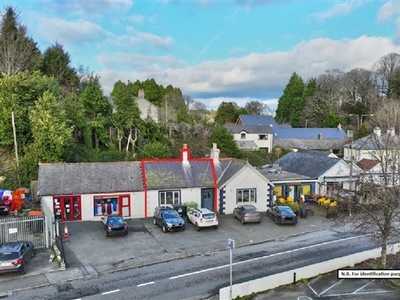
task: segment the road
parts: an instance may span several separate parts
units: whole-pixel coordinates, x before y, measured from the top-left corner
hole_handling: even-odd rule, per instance
[[[40,287],[33,290],[14,292],[12,296],[18,299],[57,299],[61,300],[74,299],[152,299],[156,300],[173,299],[207,299],[218,294],[220,288],[229,286],[229,250],[166,262],[144,267],[131,269],[84,279]],[[239,283],[312,264],[376,247],[375,243],[366,236],[359,236],[352,233],[340,232],[332,230],[324,230],[298,236],[245,247],[238,248],[233,250],[233,283]]]

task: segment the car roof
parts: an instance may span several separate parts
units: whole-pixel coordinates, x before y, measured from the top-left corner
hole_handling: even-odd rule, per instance
[[[203,213],[215,213],[207,208],[197,208],[197,210]]]
[[[0,243],[0,251],[5,252],[19,251],[20,247],[21,248],[24,243],[23,241],[19,241],[15,242],[8,242]]]
[[[256,208],[254,205],[246,204],[244,205],[240,205],[245,208],[249,208],[253,209]]]
[[[170,210],[175,208],[171,205],[167,204],[168,205],[161,205],[156,207],[156,209],[165,210]]]

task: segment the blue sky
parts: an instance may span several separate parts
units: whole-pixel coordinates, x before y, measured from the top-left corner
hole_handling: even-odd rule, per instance
[[[235,1],[213,0],[169,1],[57,0],[0,1],[3,7],[10,5],[19,10],[20,20],[28,27],[28,35],[35,40],[42,51],[58,41],[71,56],[71,66],[76,67],[81,65],[98,74],[105,94],[108,95],[116,81],[141,81],[152,78],[159,84],[176,86],[193,99],[204,102],[208,108],[216,109],[221,101],[233,101],[242,106],[250,100],[262,101],[274,110],[292,73],[296,72],[305,80],[323,74],[326,70],[337,69],[346,72],[356,68],[370,69],[383,56],[392,52],[400,53],[400,1],[263,0],[239,0]]]

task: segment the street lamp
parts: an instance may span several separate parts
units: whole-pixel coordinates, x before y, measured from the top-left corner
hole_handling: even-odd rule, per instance
[[[358,132],[360,125],[360,116],[357,114],[348,114],[348,116],[352,117],[356,116],[357,118],[356,129]]]

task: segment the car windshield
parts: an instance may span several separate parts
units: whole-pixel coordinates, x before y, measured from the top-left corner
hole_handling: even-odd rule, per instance
[[[109,218],[108,220],[108,224],[111,226],[124,225],[125,223],[125,222],[122,218],[118,218],[114,217],[113,218]]]
[[[7,260],[17,259],[19,256],[18,252],[4,252],[0,253],[0,260],[4,261]]]
[[[292,212],[291,208],[287,207],[281,207],[280,210],[281,214],[284,215],[293,215],[293,210]]]
[[[251,207],[247,207],[246,209],[245,207],[245,212],[251,214],[257,214],[258,212],[259,211],[255,208]]]
[[[179,216],[179,214],[174,210],[166,210],[168,211],[164,211],[162,214],[165,219],[167,219],[178,218]]]
[[[204,215],[203,213],[203,218],[206,219],[211,219],[215,218],[215,214],[213,213],[205,213]]]

